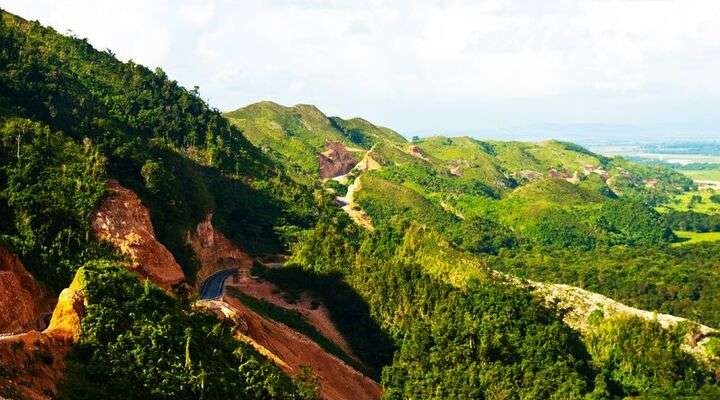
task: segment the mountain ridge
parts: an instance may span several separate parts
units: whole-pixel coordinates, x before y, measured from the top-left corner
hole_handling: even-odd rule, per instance
[[[117,61],[110,52],[99,52],[83,41],[2,12],[0,31],[0,244],[21,260],[31,275],[60,297],[48,330],[0,337],[0,396],[45,399],[190,399],[265,398],[294,399],[407,398],[541,398],[614,399],[632,396],[713,396],[720,394],[718,336],[693,322],[662,325],[665,319],[616,317],[621,305],[598,307],[599,294],[717,326],[716,244],[672,248],[675,237],[655,207],[695,188],[691,180],[668,169],[601,157],[566,142],[525,143],[439,137],[408,141],[396,132],[359,118],[328,117],[311,104],[288,107],[265,101],[223,115],[159,70]],[[212,272],[237,269],[241,273],[224,280],[229,298],[204,309],[196,291]],[[320,356],[312,360],[299,357],[290,337],[300,338]],[[567,302],[584,307],[568,325]],[[352,222],[352,212],[365,216],[367,224]],[[355,390],[342,384],[351,375]],[[584,299],[566,301],[579,291]],[[568,284],[595,289],[598,295]]]

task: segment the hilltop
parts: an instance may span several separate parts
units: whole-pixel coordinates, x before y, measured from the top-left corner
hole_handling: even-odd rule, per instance
[[[328,178],[336,172],[340,176],[360,160],[353,153],[365,151],[378,142],[401,143],[406,141],[401,135],[387,128],[376,126],[360,118],[345,120],[338,117],[328,117],[313,105],[299,105],[287,107],[266,100],[223,114],[232,124],[239,128],[253,145],[263,150],[271,157],[284,164],[286,169],[302,180],[306,176]],[[351,162],[333,169],[333,161],[343,156]],[[338,151],[327,147],[332,143],[343,144],[342,154],[334,154]]]
[[[471,138],[432,137],[409,142],[398,133],[361,119],[330,118],[312,105],[283,106],[265,101],[223,115],[159,70],[117,60],[111,51],[98,51],[86,42],[2,11],[0,22],[0,301],[0,312],[20,317],[0,319],[0,396],[16,399],[385,399],[514,398],[612,399],[636,396],[718,397],[720,276],[717,244],[673,246],[677,240],[667,219],[655,208],[694,188],[691,180],[669,169],[602,157],[574,144],[555,141],[539,143],[484,141]]]

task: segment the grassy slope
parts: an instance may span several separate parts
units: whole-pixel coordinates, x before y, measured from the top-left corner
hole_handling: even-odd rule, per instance
[[[701,170],[687,169],[680,168],[676,170],[693,179],[697,180],[720,181],[720,168],[709,169],[705,170]]]
[[[556,141],[548,141],[536,143],[518,142],[490,142],[497,155],[498,159],[504,167],[513,172],[521,170],[538,168],[539,173],[550,168],[565,168],[572,172],[581,169],[584,165],[601,166],[606,162],[603,157],[591,153],[577,145]]]
[[[463,179],[472,180],[478,180],[488,183],[495,188],[502,188],[509,185],[504,167],[498,162],[493,148],[488,143],[465,137],[454,138],[432,137],[417,142],[418,147],[427,155],[441,160],[449,167],[460,167]]]
[[[225,114],[232,124],[238,127],[253,144],[282,160],[289,161],[303,173],[317,176],[317,154],[322,152],[327,141],[340,142],[350,146],[350,141],[333,127],[330,120],[313,106],[300,105],[293,107],[286,107],[270,102],[259,102]]]
[[[318,177],[318,166],[317,155],[323,151],[327,142],[339,142],[348,147],[367,150],[377,142],[402,143],[406,140],[397,133],[387,128],[377,126],[359,118],[346,120],[336,117],[328,117],[315,107],[310,105],[299,105],[288,107],[266,101],[254,104],[223,114],[234,126],[238,127],[249,140],[277,160],[282,162],[298,176],[306,175],[312,178]]]
[[[695,244],[705,242],[711,242],[720,241],[720,232],[704,232],[702,233],[686,231],[675,231],[675,233],[681,241],[672,244],[675,246],[681,246]]]
[[[696,191],[691,191],[676,195],[667,203],[659,207],[658,206],[658,211],[674,210],[679,211],[692,211],[701,213],[714,214],[720,213],[720,204],[714,202],[710,200],[710,196],[717,194],[715,190],[698,190]],[[701,197],[702,201],[693,205],[690,207],[692,197],[697,195]]]

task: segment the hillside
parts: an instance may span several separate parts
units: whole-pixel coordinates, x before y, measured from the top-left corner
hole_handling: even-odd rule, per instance
[[[521,275],[551,282],[537,286],[538,298],[546,298],[549,292],[566,307],[575,308],[581,316],[567,323],[582,330],[585,339],[595,335],[593,325],[585,321],[597,307],[590,302],[605,302],[609,319],[619,324],[636,324],[622,320],[624,314],[643,319],[649,315],[601,296],[562,284],[569,283],[619,298],[633,306],[677,314],[718,326],[710,304],[719,299],[716,284],[694,275],[693,284],[703,293],[700,297],[672,289],[686,281],[676,274],[695,273],[682,258],[695,256],[674,254],[655,261],[658,267],[651,272],[634,269],[659,246],[663,249],[676,239],[652,207],[694,187],[689,179],[666,168],[640,165],[618,158],[608,159],[569,143],[551,141],[539,143],[480,141],[469,138],[430,137],[411,143],[375,142],[363,158],[373,160],[374,168],[366,168],[367,161],[359,162],[354,169],[327,188],[343,196],[338,198],[344,209],[363,227],[383,230],[412,221],[438,233],[453,248],[471,253],[455,262],[475,264],[482,269],[495,268]],[[323,244],[336,230],[322,230],[323,234],[307,243],[313,250],[298,257],[307,268],[334,269],[353,262],[338,255],[324,254],[340,244]],[[468,270],[437,259],[448,256],[447,250],[434,248],[419,264],[445,282],[467,281]],[[603,276],[588,280],[587,275],[599,270],[592,264],[581,262],[593,258],[613,265],[611,281]],[[698,351],[693,343],[691,352],[705,359],[715,340],[705,336]],[[637,287],[648,279],[660,290],[674,290],[675,299]],[[633,273],[624,276],[619,261],[633,265]],[[606,257],[601,255],[629,248],[619,257]],[[320,290],[315,283],[307,282],[311,290]],[[717,277],[715,268],[703,272]],[[322,253],[325,261],[312,260]],[[553,270],[554,262],[563,267]],[[690,346],[682,339],[681,346]]]
[[[263,101],[223,115],[164,74],[94,49],[86,42],[2,11],[0,31],[0,313],[18,318],[0,318],[0,397],[15,399],[454,399],[484,398],[529,399],[720,398],[719,253],[713,245],[676,246],[669,219],[655,208],[695,187],[686,177],[667,169],[601,157],[571,143],[557,142],[530,143],[435,137],[409,142],[396,132],[361,119],[329,118],[312,105],[285,106]]]
[[[0,341],[0,396],[14,398],[265,398],[313,398],[319,389],[314,380],[290,379],[301,371],[283,371],[245,342],[234,340],[234,329],[227,327],[211,313],[190,307],[197,287],[208,274],[264,255],[285,252],[290,240],[283,233],[313,226],[329,198],[313,196],[311,188],[297,184],[193,92],[180,87],[160,70],[152,71],[132,62],[119,63],[110,51],[98,52],[83,40],[59,35],[54,31],[2,11],[0,30],[0,189],[0,244],[9,259],[20,258],[3,267],[3,314],[21,310],[22,320],[3,322],[2,333],[13,333]],[[72,312],[60,311],[68,304],[66,292],[73,281]],[[206,234],[214,225],[225,233]],[[56,307],[51,319],[45,314]],[[11,295],[22,304],[4,298]],[[234,250],[226,243],[238,243]]]
[[[376,126],[360,118],[346,120],[336,117],[328,117],[313,105],[299,105],[287,107],[268,101],[250,105],[224,114],[231,124],[240,129],[248,140],[261,149],[271,158],[284,164],[286,169],[293,176],[306,183],[312,183],[304,177],[313,179],[319,177],[328,178],[344,174],[362,158],[363,153],[379,142],[402,143],[406,141],[403,137],[390,129]],[[333,169],[333,163],[343,163],[336,159],[344,156],[350,162]],[[333,144],[342,145],[334,149],[329,146]]]

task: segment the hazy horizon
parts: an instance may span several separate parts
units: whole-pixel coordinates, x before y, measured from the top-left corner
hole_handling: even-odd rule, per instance
[[[311,103],[330,115],[362,117],[408,136],[441,134],[493,138],[542,140],[548,138],[585,142],[595,140],[703,138],[719,139],[720,61],[720,1],[559,1],[550,3],[527,1],[435,2],[371,2],[366,4],[338,1],[156,1],[40,1],[0,0],[0,8],[89,40],[98,49],[110,48],[122,61],[132,59],[151,68],[160,67],[188,89],[198,84],[201,96],[217,109],[230,110],[264,99],[284,104]]]

